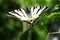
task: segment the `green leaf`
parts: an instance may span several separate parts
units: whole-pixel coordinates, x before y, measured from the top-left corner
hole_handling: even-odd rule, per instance
[[[46,40],[47,33],[46,29],[42,28],[44,29],[37,27],[39,26],[34,26],[33,29],[35,33],[39,36],[41,40]],[[41,26],[40,25],[40,27],[41,27]]]
[[[28,28],[25,32],[24,31],[20,37],[20,40],[27,40],[28,38],[29,29]]]
[[[10,30],[10,31],[14,30],[14,25],[9,23],[7,25],[6,23],[6,28]]]
[[[48,6],[52,6],[56,4],[58,0],[45,0],[46,2],[47,7]]]
[[[60,12],[53,12],[55,13],[51,13],[51,14],[47,16],[47,18],[51,18],[60,17]]]
[[[59,9],[59,5],[58,4],[55,6],[55,10]]]
[[[37,6],[52,6],[56,4],[58,0],[23,0],[24,7],[28,7]]]
[[[23,25],[21,21],[20,20],[16,20],[14,24],[16,27],[20,28],[24,27],[21,25]]]
[[[4,29],[1,27],[0,28],[0,32],[3,32]]]
[[[4,0],[0,0],[0,4],[2,4]]]

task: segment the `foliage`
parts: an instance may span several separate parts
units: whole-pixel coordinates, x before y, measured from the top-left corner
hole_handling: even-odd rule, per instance
[[[10,11],[16,9],[23,8],[24,6],[24,8],[28,7],[37,6],[48,6],[49,8],[50,9],[46,12],[42,13],[42,14],[37,21],[35,25],[34,23],[32,30],[33,32],[31,33],[35,34],[32,38],[32,39],[37,40],[46,40],[47,35],[49,32],[48,27],[49,29],[52,23],[53,26],[52,21],[52,19],[60,17],[60,1],[58,0],[0,0],[0,40],[27,40],[28,39],[28,35],[29,29],[27,29],[27,30],[23,32],[23,25],[21,21],[19,19],[13,18],[10,17],[10,19],[6,14]],[[34,37],[36,38],[33,38]]]

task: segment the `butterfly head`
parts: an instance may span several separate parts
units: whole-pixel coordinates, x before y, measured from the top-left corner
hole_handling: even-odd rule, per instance
[[[28,21],[31,25],[35,20],[34,18],[29,18]]]

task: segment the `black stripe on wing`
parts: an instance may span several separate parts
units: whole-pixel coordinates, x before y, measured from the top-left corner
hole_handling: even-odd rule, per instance
[[[22,17],[20,14],[14,11],[13,10],[14,13]],[[17,9],[17,11],[18,11],[18,10]],[[20,11],[20,10],[19,9],[19,11]]]
[[[47,7],[42,11],[45,12],[49,10],[49,7]]]
[[[20,10],[19,8],[20,12],[22,12],[23,16],[25,16],[22,11],[21,8]],[[25,11],[25,9],[23,7],[22,9]]]
[[[40,9],[38,9],[37,13],[42,9],[43,9],[44,6],[40,6]],[[47,7],[41,12],[45,12],[50,8]]]

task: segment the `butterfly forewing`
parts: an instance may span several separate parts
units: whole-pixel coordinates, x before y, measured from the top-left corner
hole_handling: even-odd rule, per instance
[[[37,19],[41,14],[43,12],[47,11],[49,8],[45,6],[34,6],[34,7],[23,9],[25,8],[21,8],[17,10],[15,10],[11,12],[9,12],[10,16],[14,16],[22,20],[23,21],[28,21],[30,19]]]

